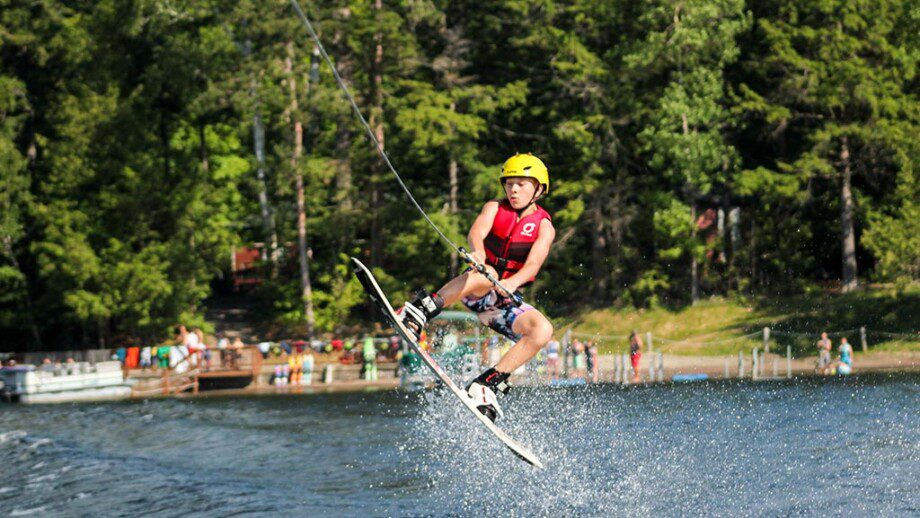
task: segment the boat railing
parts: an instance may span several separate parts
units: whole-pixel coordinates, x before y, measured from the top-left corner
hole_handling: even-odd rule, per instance
[[[107,361],[98,363],[82,362],[77,362],[66,364],[36,366],[28,364],[21,365],[14,368],[4,368],[0,374],[4,380],[7,392],[18,394],[32,394],[81,390],[119,386],[124,384],[124,378],[120,363],[116,361]]]

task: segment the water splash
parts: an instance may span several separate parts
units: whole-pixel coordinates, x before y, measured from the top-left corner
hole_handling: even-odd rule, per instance
[[[519,389],[503,400],[506,417],[499,423],[509,434],[534,450],[547,467],[538,471],[515,458],[454,400],[451,394],[434,390],[420,400],[423,410],[408,423],[409,430],[401,450],[403,461],[425,480],[434,509],[452,509],[461,514],[549,515],[566,514],[602,515],[721,514],[749,511],[783,514],[818,511],[916,511],[920,499],[915,491],[920,473],[920,416],[897,400],[868,396],[863,391],[833,386],[835,398],[844,389],[843,402],[809,390],[808,382],[767,384],[710,383],[691,387],[672,385],[624,388],[612,386]],[[888,430],[845,430],[847,421],[861,422],[867,405],[875,405]],[[803,489],[802,472],[822,478],[810,484],[822,489],[816,493]],[[907,477],[894,479],[881,473],[894,469]],[[848,497],[834,498],[842,484]],[[868,444],[862,434],[873,438]]]

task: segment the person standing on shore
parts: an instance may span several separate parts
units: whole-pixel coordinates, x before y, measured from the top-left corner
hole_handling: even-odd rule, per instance
[[[852,371],[852,361],[853,351],[852,347],[848,342],[847,338],[842,338],[838,349],[839,355],[839,364],[837,368],[837,374],[850,374]]]
[[[817,371],[826,375],[831,363],[831,357],[832,343],[826,332],[822,332],[820,340],[817,342],[818,356]]]
[[[587,369],[586,353],[584,344],[580,340],[576,339],[572,342],[573,354],[573,375],[577,378],[585,378]]]
[[[558,379],[559,363],[559,355],[560,345],[557,340],[553,339],[548,343],[546,348],[547,354],[546,360],[547,374],[552,382]]]
[[[637,383],[640,382],[640,370],[639,370],[642,353],[643,343],[640,336],[636,330],[632,330],[629,338],[630,342],[630,356],[633,372],[633,383]]]
[[[592,374],[594,366],[593,358],[590,351],[591,345],[591,341],[584,341],[584,351],[585,357],[586,371],[585,375],[586,381],[592,381]]]
[[[599,356],[597,344],[593,341],[586,342],[586,355],[588,367],[588,372],[591,382],[596,383],[599,381]]]
[[[193,367],[199,365],[201,341],[200,329],[194,328],[190,333],[184,325],[180,325],[178,336],[182,349],[183,357],[181,361],[186,361],[188,366]]]

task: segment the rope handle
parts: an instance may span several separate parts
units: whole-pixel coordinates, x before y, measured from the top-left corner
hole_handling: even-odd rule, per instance
[[[471,268],[487,278],[491,283],[505,293],[509,297],[512,304],[516,307],[520,307],[524,302],[522,297],[519,293],[512,292],[501,284],[500,281],[490,274],[484,265],[480,263],[463,247],[459,247],[458,251],[462,258]]]

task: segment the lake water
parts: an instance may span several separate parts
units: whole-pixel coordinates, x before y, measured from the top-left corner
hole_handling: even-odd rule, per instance
[[[386,392],[298,396],[210,398],[84,405],[32,406],[0,405],[0,515],[134,515],[142,513],[164,516],[249,514],[309,516],[578,515],[784,515],[797,514],[920,515],[920,375],[895,375],[774,382],[714,382],[625,388],[613,386],[520,389],[505,398],[506,419],[500,425],[540,455],[547,468],[539,472],[511,455],[446,394]]]

